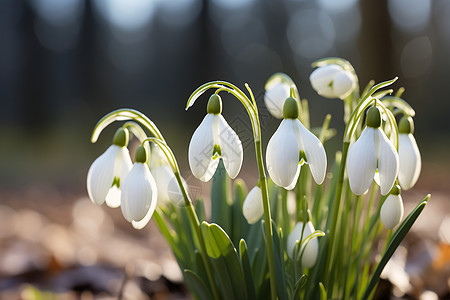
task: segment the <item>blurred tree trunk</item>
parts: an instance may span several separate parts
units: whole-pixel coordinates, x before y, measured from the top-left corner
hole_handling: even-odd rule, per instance
[[[360,35],[358,43],[361,56],[361,76],[360,80],[363,85],[373,78],[376,82],[384,81],[390,79],[394,76],[392,71],[393,55],[393,48],[391,34],[391,22],[388,10],[387,0],[370,1],[364,0],[360,2],[361,17],[362,21]]]

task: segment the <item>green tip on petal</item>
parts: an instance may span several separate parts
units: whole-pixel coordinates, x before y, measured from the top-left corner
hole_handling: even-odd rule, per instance
[[[413,121],[411,117],[404,116],[400,119],[398,129],[399,127],[399,133],[405,134],[409,134],[409,133],[413,134],[414,132],[414,125]]]
[[[147,149],[141,145],[137,148],[135,155],[135,162],[138,163],[146,163],[148,158]]]
[[[215,94],[213,94],[209,99],[207,106],[207,111],[208,115],[209,113],[217,115],[221,113],[222,111],[222,101],[219,95]]]
[[[120,127],[122,128],[117,129],[113,139],[113,144],[118,146],[120,147],[124,147],[128,145],[129,135],[128,130],[124,128]]]
[[[285,101],[284,103],[283,110],[283,118],[286,119],[297,119],[299,113],[297,101],[293,98],[292,97],[288,97]]]
[[[401,194],[401,187],[398,185],[394,185],[390,192],[391,195],[393,195],[397,196]]]
[[[376,107],[372,107],[368,110],[367,115],[367,126],[370,127],[375,128],[379,128],[381,124],[381,114],[378,108]]]

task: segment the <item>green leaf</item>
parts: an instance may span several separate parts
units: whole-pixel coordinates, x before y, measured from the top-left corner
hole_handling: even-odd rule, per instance
[[[301,290],[307,281],[307,277],[304,273],[297,281],[295,284],[294,291],[294,295],[293,299],[299,299]]]
[[[230,179],[227,174],[222,160],[220,160],[219,164],[215,173],[212,179],[211,194],[211,222],[219,224],[226,232],[231,232],[232,203],[231,192],[231,183]]]
[[[254,282],[251,268],[250,263],[247,246],[245,240],[241,239],[239,244],[240,256],[242,266],[245,278],[246,286],[247,286],[248,298],[250,300],[256,299],[255,285]]]
[[[233,196],[234,194],[233,200],[231,230],[231,238],[234,245],[239,245],[241,238],[246,238],[249,230],[249,225],[247,221],[243,215],[242,208],[245,199],[248,192],[244,181],[240,179],[236,179],[234,182],[234,191]]]
[[[373,289],[378,282],[382,271],[389,260],[416,220],[424,208],[431,195],[427,195],[416,207],[401,224],[394,234],[385,252],[373,274],[370,279],[369,283],[364,292],[362,299],[368,299]]]
[[[208,224],[207,222],[203,222],[201,226],[202,233],[204,237],[207,253],[211,260],[222,287],[222,292],[224,296],[224,299],[247,299],[247,292],[243,270],[239,260],[237,252],[230,239],[224,230],[216,224]]]
[[[186,269],[184,271],[184,278],[188,287],[195,297],[200,300],[207,299],[213,299],[213,297],[210,291],[203,281],[197,274],[190,270]]]
[[[395,107],[399,109],[406,115],[413,117],[415,116],[415,112],[413,108],[404,100],[400,98],[396,97],[389,96],[387,97],[383,97],[381,100],[385,106],[391,108]]]
[[[282,231],[277,229],[274,223],[272,221],[273,241],[274,249],[275,263],[275,267],[277,275],[276,281],[278,296],[280,300],[288,300],[287,290],[286,288],[288,284],[286,280],[286,276],[284,256],[284,248],[282,244],[282,237],[283,236],[279,237],[278,232],[282,235]]]
[[[319,282],[320,292],[320,300],[327,300],[327,295],[324,285],[323,286],[322,282]]]

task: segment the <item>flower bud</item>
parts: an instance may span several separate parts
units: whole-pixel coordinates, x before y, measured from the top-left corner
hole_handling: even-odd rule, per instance
[[[400,194],[395,195],[395,193],[391,193],[386,199],[383,204],[380,211],[380,217],[381,221],[385,228],[391,229],[397,225],[401,220],[403,216],[404,211],[402,198]]]
[[[262,192],[260,188],[256,185],[248,194],[244,201],[243,208],[243,214],[249,224],[253,224],[260,220],[263,215],[264,211],[263,206]]]
[[[290,85],[284,82],[279,83],[275,84],[266,90],[264,97],[264,101],[267,108],[271,115],[279,119],[283,118],[283,106],[285,102],[286,98],[288,98],[290,94]]]
[[[290,234],[288,238],[287,245],[287,254],[291,259],[298,259],[303,251],[302,261],[302,265],[307,268],[313,267],[317,259],[319,246],[317,238],[313,238],[305,247],[305,245],[299,249],[298,248],[297,256],[294,258],[294,252],[296,249],[296,245],[299,240],[301,244],[309,235],[315,232],[313,224],[309,221],[305,224],[304,231],[303,228],[303,222],[298,222]],[[301,234],[303,230],[303,235]]]
[[[329,98],[340,98],[342,99],[346,97],[353,91],[356,86],[356,79],[354,75],[350,72],[345,70],[341,67],[337,65],[332,64],[320,67],[313,71],[310,76],[310,81],[312,86],[317,93],[322,96]]]

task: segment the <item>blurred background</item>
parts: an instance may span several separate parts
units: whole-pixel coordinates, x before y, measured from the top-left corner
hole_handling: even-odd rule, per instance
[[[1,0],[0,5],[0,257],[0,299],[26,298],[37,291],[24,283],[31,283],[45,290],[63,286],[58,280],[70,268],[84,279],[89,278],[85,273],[105,272],[123,283],[124,265],[134,270],[135,256],[154,264],[137,272],[151,284],[151,291],[143,292],[142,283],[136,283],[134,299],[156,294],[154,282],[160,282],[162,291],[180,280],[164,242],[159,238],[153,225],[139,232],[132,232],[117,210],[96,207],[88,202],[85,184],[87,171],[91,163],[110,145],[116,126],[106,129],[96,144],[90,144],[90,134],[97,121],[108,112],[124,107],[140,110],[154,121],[174,150],[184,176],[194,193],[208,197],[208,187],[191,177],[187,163],[187,148],[192,134],[206,112],[206,94],[187,113],[184,108],[189,95],[201,84],[214,80],[228,80],[243,89],[245,81],[251,85],[260,107],[265,145],[279,123],[265,111],[263,101],[264,85],[269,76],[276,72],[285,72],[296,82],[302,97],[309,100],[312,126],[319,126],[326,114],[332,113],[331,127],[337,128],[338,136],[328,142],[327,151],[332,153],[341,147],[343,107],[341,101],[321,98],[312,90],[308,79],[313,61],[328,56],[343,57],[353,64],[362,86],[372,79],[379,82],[399,76],[393,88],[406,87],[403,97],[416,109],[416,136],[423,162],[422,175],[413,192],[404,193],[407,211],[427,193],[432,193],[432,200],[416,226],[417,238],[411,240],[422,265],[411,267],[421,279],[430,269],[441,278],[437,287],[428,286],[425,281],[413,285],[415,293],[398,290],[397,296],[408,294],[418,298],[426,289],[441,297],[448,296],[450,187],[450,127],[447,82],[450,77],[450,2],[446,0],[382,0],[376,1],[336,0],[90,0]],[[257,178],[249,121],[239,102],[223,95],[225,117],[241,138],[245,148],[242,175],[249,186],[256,184]],[[90,281],[61,290],[94,290]],[[118,293],[118,283],[115,288],[105,287],[97,288],[108,295]],[[120,261],[111,252],[135,247],[137,251],[120,251]],[[168,290],[180,290],[178,297],[186,295],[181,284]],[[441,264],[433,265],[437,258],[444,260]],[[98,267],[102,263],[113,270]],[[407,272],[409,283],[414,276]],[[150,243],[157,246],[147,250]],[[168,259],[160,260],[159,253]],[[66,281],[74,284],[71,276]]]

